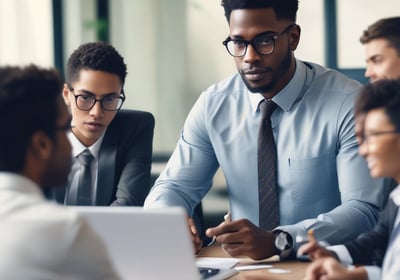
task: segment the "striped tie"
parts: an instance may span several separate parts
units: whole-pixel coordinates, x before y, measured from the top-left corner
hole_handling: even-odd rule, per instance
[[[91,167],[91,162],[93,158],[93,157],[89,150],[87,149],[79,155],[78,158],[81,164],[79,183],[78,190],[77,205],[91,205],[92,184]]]
[[[276,150],[270,118],[277,105],[272,100],[263,100],[259,106],[262,116],[258,137],[258,174],[259,196],[259,226],[266,230],[271,230],[279,225],[279,212],[276,185]]]

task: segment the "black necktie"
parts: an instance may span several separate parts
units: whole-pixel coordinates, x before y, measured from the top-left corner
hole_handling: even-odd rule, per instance
[[[92,184],[91,167],[91,162],[93,158],[93,157],[89,150],[85,149],[78,157],[80,164],[81,162],[79,181],[78,179],[79,184],[77,190],[77,205],[91,205]]]
[[[276,180],[276,150],[270,118],[277,105],[272,100],[263,100],[259,106],[262,115],[262,119],[260,125],[258,139],[258,174],[259,196],[259,226],[264,229],[270,230],[279,225],[279,213]]]

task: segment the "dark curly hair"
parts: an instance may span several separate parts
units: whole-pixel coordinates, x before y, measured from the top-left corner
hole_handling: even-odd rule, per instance
[[[360,43],[365,44],[372,40],[377,39],[384,39],[388,41],[391,47],[395,48],[398,54],[400,55],[400,17],[393,17],[389,18],[380,19],[371,25],[365,30],[360,38]]]
[[[222,0],[221,3],[225,11],[225,15],[228,22],[229,23],[232,10],[241,9],[247,9],[268,8],[272,8],[276,15],[278,20],[287,19],[291,21],[296,22],[296,16],[298,8],[299,0]]]
[[[90,42],[79,46],[70,56],[67,63],[67,75],[66,80],[69,85],[79,78],[79,74],[81,69],[90,70],[97,70],[117,75],[119,78],[123,87],[127,73],[127,68],[123,58],[114,47],[104,42]]]
[[[42,131],[47,134],[50,138],[55,139],[56,127],[56,123],[59,114],[57,103],[61,97],[62,83],[59,73],[53,69],[40,68],[34,65],[30,65],[25,67],[9,66],[0,67],[0,126],[2,138],[0,136],[0,170],[12,172],[20,172],[24,166],[26,153],[33,134],[38,131]]]
[[[368,84],[363,87],[360,92],[356,100],[355,107],[355,116],[362,116],[366,114],[370,111],[376,109],[382,108],[392,123],[395,127],[397,131],[400,131],[400,82],[399,78],[394,80],[379,80],[373,83]]]

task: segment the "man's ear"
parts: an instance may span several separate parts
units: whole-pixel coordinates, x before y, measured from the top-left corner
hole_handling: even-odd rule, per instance
[[[48,160],[51,156],[53,149],[53,140],[47,135],[45,133],[41,131],[36,131],[32,136],[30,146],[30,154],[38,160]]]
[[[64,84],[62,94],[65,104],[69,107],[70,107],[69,91],[69,88],[67,84],[65,82]]]
[[[296,25],[290,30],[289,35],[289,42],[291,52],[296,50],[300,40],[301,29],[299,25]]]

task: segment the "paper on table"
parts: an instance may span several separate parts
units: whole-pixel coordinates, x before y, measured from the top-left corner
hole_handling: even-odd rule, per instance
[[[234,258],[213,257],[212,257],[199,257],[196,259],[196,263],[197,267],[204,267],[215,268],[226,269],[231,268],[236,265],[239,261],[238,259]]]
[[[248,265],[236,266],[234,269],[241,271],[244,270],[252,270],[268,268],[272,268],[272,265],[268,264],[251,264],[253,265]]]

